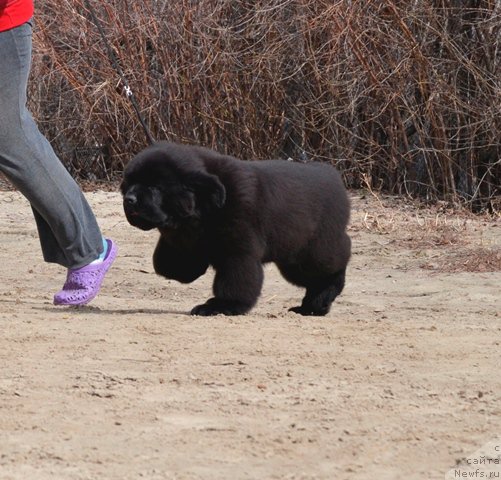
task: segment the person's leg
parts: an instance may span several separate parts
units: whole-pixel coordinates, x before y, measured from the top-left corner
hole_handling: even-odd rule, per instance
[[[20,27],[0,33],[0,50],[1,54],[0,69],[0,168],[31,204],[34,212],[44,258],[48,262],[54,262],[71,269],[82,267],[96,259],[103,250],[102,236],[95,217],[80,188],[57,157],[49,143],[39,131],[31,115],[26,108],[26,91],[31,62],[31,24],[25,24]]]

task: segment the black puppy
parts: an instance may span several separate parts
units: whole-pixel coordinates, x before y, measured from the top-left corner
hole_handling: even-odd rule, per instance
[[[153,256],[154,269],[159,275],[185,283],[191,282],[204,274],[210,264],[215,270],[214,297],[192,309],[193,315],[235,315],[247,313],[255,304],[260,294],[263,280],[263,263],[275,262],[284,277],[293,284],[307,288],[301,305],[290,309],[303,315],[325,315],[344,287],[346,267],[350,257],[351,242],[346,232],[350,209],[347,194],[339,174],[331,165],[316,163],[304,164],[278,160],[264,161],[243,161],[199,147],[159,142],[139,153],[127,166],[121,188],[126,216],[130,224],[144,230],[159,228],[160,237]]]

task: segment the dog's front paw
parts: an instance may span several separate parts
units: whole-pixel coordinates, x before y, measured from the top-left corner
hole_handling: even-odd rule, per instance
[[[191,315],[200,316],[212,316],[221,313],[218,308],[214,308],[214,307],[207,303],[199,305],[198,305],[193,308],[190,313]]]
[[[251,306],[240,302],[217,299],[218,298],[212,298],[205,303],[194,307],[191,311],[191,315],[202,316],[211,316],[221,314],[229,316],[243,314],[250,310]]]
[[[329,309],[314,310],[311,308],[305,307],[301,305],[302,306],[293,307],[289,308],[289,311],[299,314],[303,316],[324,316],[328,313]]]
[[[309,315],[309,313],[301,306],[295,306],[297,307],[292,307],[288,309],[288,311],[305,316]]]

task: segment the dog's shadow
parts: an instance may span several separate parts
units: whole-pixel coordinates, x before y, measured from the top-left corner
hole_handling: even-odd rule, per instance
[[[33,310],[41,310],[56,315],[66,315],[70,313],[76,315],[108,315],[112,316],[121,315],[127,315],[127,316],[139,314],[156,315],[174,315],[191,316],[189,312],[185,311],[180,311],[160,309],[146,308],[114,309],[101,308],[96,306],[86,305],[81,306],[57,307],[50,306],[38,307],[32,307]]]

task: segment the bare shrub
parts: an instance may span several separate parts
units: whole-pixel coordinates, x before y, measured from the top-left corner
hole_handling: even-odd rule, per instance
[[[290,157],[305,161],[313,159],[337,163],[350,187],[368,185],[372,189],[435,199],[466,202],[474,209],[492,207],[501,193],[501,0],[398,0],[357,2],[350,0],[208,0],[146,1],[105,0],[94,4],[155,138],[200,143],[242,158]],[[145,145],[144,135],[105,52],[105,48],[81,0],[68,1],[48,0],[38,3],[36,49],[31,97],[34,112],[63,159],[77,175],[105,178],[120,172],[130,156]]]

